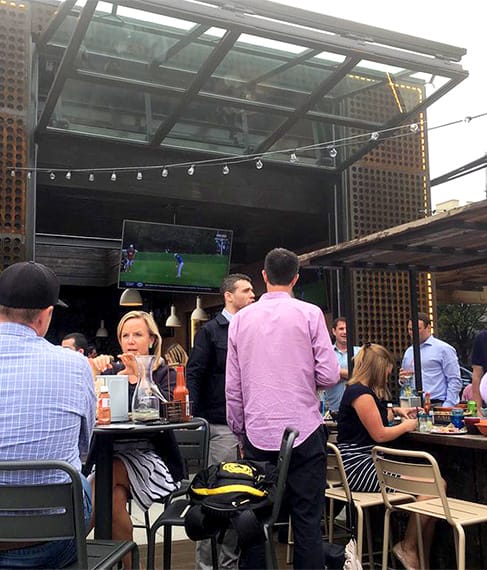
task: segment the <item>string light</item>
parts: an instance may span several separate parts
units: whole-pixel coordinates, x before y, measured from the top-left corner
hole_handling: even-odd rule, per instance
[[[158,165],[138,167],[134,165],[114,168],[74,169],[66,171],[65,178],[70,181],[72,173],[83,174],[88,174],[88,181],[94,182],[96,173],[111,173],[110,180],[115,181],[119,173],[135,171],[137,181],[143,180],[143,171],[154,169],[161,169],[161,177],[166,178],[169,174],[169,168],[186,168],[188,175],[192,176],[195,172],[197,166],[203,165],[207,166],[211,165],[220,166],[223,174],[228,174],[232,164],[254,162],[257,169],[262,169],[264,165],[262,159],[274,156],[281,156],[285,153],[289,153],[289,162],[293,164],[300,161],[296,153],[320,149],[325,149],[331,158],[335,158],[338,153],[337,149],[362,142],[378,141],[413,135],[421,131],[427,132],[463,123],[467,124],[476,119],[487,117],[487,111],[473,116],[469,116],[435,126],[427,127],[427,120],[421,120],[421,124],[413,123],[386,128],[379,131],[358,134],[331,141],[325,141],[292,149],[279,149],[267,151],[260,155],[250,154],[243,155],[239,154],[203,160],[192,163],[184,162],[171,164],[162,166]],[[14,169],[10,168],[7,172],[14,178],[19,172],[27,171],[27,178],[31,179],[32,173],[45,173],[54,181],[59,170],[47,168],[29,168],[19,167]]]

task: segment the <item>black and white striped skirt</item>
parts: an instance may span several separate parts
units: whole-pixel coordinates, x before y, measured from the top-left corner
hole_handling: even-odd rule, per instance
[[[372,446],[359,446],[355,444],[337,444],[341,454],[350,489],[359,492],[380,492],[379,484],[375,468],[372,459]]]
[[[133,499],[142,510],[148,510],[154,501],[163,498],[180,487],[180,483],[174,481],[172,476],[164,462],[152,449],[142,449],[135,447],[131,449],[127,447],[123,449],[116,450],[115,457],[120,459],[124,464],[127,471],[130,484],[130,491]]]

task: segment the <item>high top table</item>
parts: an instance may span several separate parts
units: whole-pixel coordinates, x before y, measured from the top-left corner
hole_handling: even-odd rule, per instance
[[[85,472],[90,470],[92,465],[96,464],[95,487],[95,526],[94,531],[96,539],[111,539],[112,531],[112,497],[113,457],[114,442],[122,440],[148,438],[162,431],[195,427],[200,425],[192,420],[183,423],[162,423],[140,424],[128,422],[124,423],[114,423],[107,425],[97,425],[94,430]]]

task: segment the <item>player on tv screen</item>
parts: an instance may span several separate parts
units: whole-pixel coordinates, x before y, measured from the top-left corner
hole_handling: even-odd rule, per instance
[[[177,278],[180,279],[182,275],[182,270],[184,265],[184,261],[182,257],[179,253],[175,253],[174,256],[176,263],[177,274]]]
[[[125,265],[126,267],[125,271],[129,272],[131,271],[135,260],[135,257],[138,251],[134,246],[133,244],[130,244],[127,249],[127,257]]]

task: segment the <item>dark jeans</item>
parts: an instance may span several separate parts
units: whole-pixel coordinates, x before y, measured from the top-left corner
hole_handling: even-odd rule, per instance
[[[285,499],[289,508],[294,535],[294,556],[293,565],[295,569],[323,570],[324,566],[322,543],[321,520],[323,512],[323,504],[326,475],[326,445],[327,435],[325,427],[321,426],[298,446],[293,449],[288,475]],[[256,570],[265,567],[264,545],[257,545],[241,553],[240,568]],[[245,436],[243,448],[245,458],[261,461],[269,461],[277,464],[278,451],[268,451],[255,448]]]

